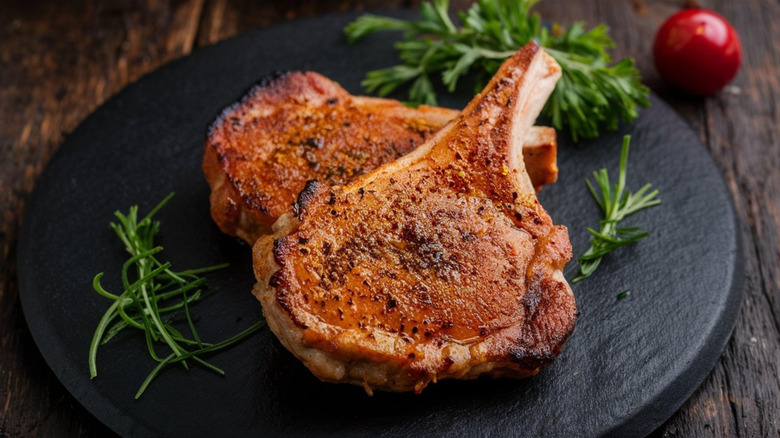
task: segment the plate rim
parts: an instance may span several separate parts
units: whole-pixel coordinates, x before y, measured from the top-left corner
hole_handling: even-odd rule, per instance
[[[335,12],[282,22],[259,28],[255,28],[207,46],[197,48],[189,53],[164,63],[130,83],[92,110],[63,140],[36,180],[34,189],[26,201],[21,221],[16,252],[18,288],[23,317],[38,350],[49,368],[69,393],[96,419],[118,434],[125,436],[156,435],[160,432],[149,428],[144,423],[134,421],[116,406],[104,397],[96,398],[85,396],[91,392],[101,395],[97,387],[82,385],[78,376],[85,373],[75,369],[74,363],[68,363],[65,369],[53,366],[51,354],[47,355],[41,347],[42,338],[55,332],[50,323],[31,325],[29,315],[41,311],[41,302],[31,298],[29,293],[23,293],[25,283],[21,261],[26,259],[25,254],[31,251],[31,243],[34,239],[30,229],[30,217],[38,204],[40,182],[46,180],[53,164],[62,158],[64,149],[78,147],[70,141],[88,125],[98,112],[110,107],[152,76],[175,68],[194,56],[201,56],[239,40],[256,38],[264,33],[290,27],[295,28],[308,22],[325,20],[336,17],[356,17],[365,13],[379,13],[391,16],[408,16],[417,12],[411,9],[378,10]],[[735,262],[726,304],[734,309],[718,320],[702,342],[713,342],[718,348],[699,349],[707,359],[702,360],[699,355],[689,362],[687,367],[650,402],[657,408],[652,422],[656,424],[654,428],[635,428],[634,424],[649,424],[638,420],[649,417],[647,411],[641,409],[628,416],[606,432],[605,436],[647,435],[670,419],[701,385],[716,365],[730,339],[741,310],[746,282],[744,253],[745,249],[745,238],[735,206],[735,201],[722,173],[706,145],[697,139],[709,160],[709,165],[716,169],[720,188],[727,196],[730,226],[734,229]],[[660,97],[651,92],[654,105],[663,105],[695,133],[689,122]],[[677,384],[683,382],[696,382],[690,386]]]

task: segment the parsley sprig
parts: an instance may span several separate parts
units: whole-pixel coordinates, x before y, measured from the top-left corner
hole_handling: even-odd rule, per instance
[[[115,215],[119,222],[110,224],[131,257],[123,264],[121,275],[124,291],[118,295],[109,292],[101,284],[103,273],[96,274],[93,280],[94,291],[114,301],[101,318],[93,337],[89,352],[89,367],[91,379],[97,377],[97,352],[99,348],[127,327],[143,331],[150,356],[158,363],[143,382],[135,396],[137,400],[165,366],[179,362],[188,370],[190,360],[219,375],[225,376],[224,370],[204,360],[201,356],[229,347],[264,327],[264,321],[258,322],[234,336],[214,344],[201,341],[188,307],[201,298],[206,287],[206,280],[199,275],[225,268],[226,264],[181,271],[172,270],[171,263],[158,261],[157,254],[164,249],[154,244],[154,240],[160,229],[160,222],[151,219],[172,197],[172,192],[145,216],[138,221],[138,206],[131,206],[127,215],[117,211]],[[170,323],[183,312],[191,337],[187,337]],[[171,353],[159,356],[156,345],[165,345]]]
[[[589,180],[586,180],[587,187],[604,214],[605,219],[600,222],[601,226],[599,232],[589,227],[588,231],[591,235],[591,246],[579,259],[579,275],[571,282],[575,283],[589,277],[598,267],[603,257],[609,253],[625,245],[639,241],[650,235],[638,227],[624,228],[617,227],[624,218],[641,210],[660,204],[661,200],[657,199],[658,189],[650,191],[652,185],[646,184],[634,194],[627,190],[626,183],[627,165],[630,141],[630,136],[626,135],[623,139],[619,169],[618,181],[613,190],[607,170],[603,168],[598,171],[594,171],[593,176],[599,190],[597,191]]]
[[[405,39],[395,45],[403,64],[369,72],[362,84],[369,91],[384,97],[410,81],[409,98],[412,102],[435,105],[437,101],[432,79],[439,79],[449,92],[454,91],[460,78],[473,73],[477,91],[483,87],[505,59],[530,41],[537,41],[562,67],[562,77],[543,110],[558,130],[567,126],[574,140],[597,137],[602,129],[615,130],[621,121],[629,123],[637,117],[637,105],[647,106],[649,90],[641,84],[639,75],[632,59],[627,58],[613,64],[608,52],[615,44],[603,23],[587,31],[581,21],[565,29],[555,23],[549,29],[541,25],[540,15],[529,11],[538,0],[479,0],[466,11],[458,14],[462,26],[457,25],[449,18],[449,0],[436,0],[421,4],[419,20],[404,20],[368,14],[360,17],[345,28],[348,41],[353,42],[380,31],[402,31]]]

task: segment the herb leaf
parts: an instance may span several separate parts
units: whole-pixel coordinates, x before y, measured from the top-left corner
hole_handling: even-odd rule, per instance
[[[637,105],[648,106],[648,89],[642,85],[632,59],[627,58],[613,64],[607,50],[616,46],[604,24],[586,31],[583,22],[575,23],[566,30],[554,23],[550,31],[541,25],[541,17],[529,11],[538,0],[479,0],[466,11],[458,13],[462,26],[458,27],[449,19],[449,0],[436,0],[422,3],[419,20],[404,20],[367,14],[346,26],[345,31],[348,42],[353,43],[369,35],[383,31],[401,31],[405,39],[395,45],[403,64],[367,73],[362,85],[369,91],[385,97],[402,85],[410,83],[409,98],[415,103],[436,104],[436,94],[430,78],[438,78],[450,93],[454,91],[460,77],[475,74],[477,89],[481,89],[505,59],[530,41],[536,41],[561,65],[562,76],[543,111],[557,129],[568,127],[574,140],[597,137],[602,129],[615,130],[621,121],[629,123],[637,117]]]
[[[124,291],[117,295],[106,290],[101,284],[104,273],[97,274],[93,280],[93,289],[102,296],[114,301],[102,317],[94,333],[89,352],[89,367],[91,379],[97,376],[97,349],[127,327],[143,331],[150,356],[159,363],[143,382],[134,398],[138,399],[162,369],[169,364],[181,362],[185,369],[189,369],[188,359],[219,375],[226,374],[223,370],[203,360],[201,356],[230,346],[265,326],[264,321],[257,322],[242,332],[228,339],[215,344],[203,342],[196,329],[189,306],[201,298],[207,282],[199,275],[224,268],[227,264],[173,272],[170,262],[160,262],[155,256],[164,248],[154,245],[154,239],[160,228],[160,222],[151,219],[173,196],[172,192],[145,216],[138,221],[138,206],[132,206],[127,214],[115,212],[118,222],[109,224],[124,245],[131,257],[124,263],[121,274]],[[170,324],[182,309],[192,338],[188,338]],[[162,343],[172,352],[164,358],[158,356],[155,343]],[[131,282],[131,275],[137,279]]]
[[[646,184],[634,194],[627,190],[626,185],[627,165],[630,141],[630,136],[626,135],[623,139],[619,169],[618,183],[614,185],[614,190],[609,178],[607,170],[603,168],[593,173],[598,190],[593,185],[590,181],[586,179],[586,184],[592,196],[603,212],[605,219],[600,222],[600,230],[588,229],[591,236],[591,247],[578,259],[579,265],[579,274],[571,283],[576,283],[592,275],[598,267],[603,257],[615,250],[625,245],[636,242],[650,235],[637,227],[627,228],[619,228],[618,224],[626,217],[641,210],[660,204],[661,200],[657,198],[658,190],[651,190],[651,184]]]

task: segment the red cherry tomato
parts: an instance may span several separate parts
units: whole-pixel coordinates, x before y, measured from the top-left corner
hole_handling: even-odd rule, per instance
[[[741,46],[737,33],[725,18],[711,11],[700,9],[687,9],[673,15],[660,27],[655,39],[653,53],[656,66],[660,74],[666,81],[688,93],[701,96],[711,95],[719,90],[734,78],[741,64],[742,56]]]

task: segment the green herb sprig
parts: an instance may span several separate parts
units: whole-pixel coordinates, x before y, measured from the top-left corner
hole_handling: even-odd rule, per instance
[[[650,191],[652,185],[646,184],[634,194],[627,190],[626,185],[627,165],[630,141],[630,136],[626,135],[623,139],[619,169],[618,183],[613,187],[610,181],[607,170],[603,168],[598,171],[594,171],[593,176],[599,189],[598,192],[588,179],[586,181],[587,187],[604,214],[605,219],[600,222],[600,232],[588,227],[591,238],[591,247],[578,259],[579,265],[579,275],[571,282],[576,283],[592,275],[598,267],[603,257],[609,253],[625,245],[639,241],[650,235],[637,227],[623,228],[617,226],[624,218],[641,210],[660,204],[661,200],[657,199],[658,189]]]
[[[462,26],[458,26],[449,18],[449,0],[436,0],[421,4],[419,20],[404,20],[367,14],[346,26],[345,33],[349,43],[380,31],[402,31],[405,39],[395,45],[403,64],[369,72],[362,84],[369,91],[385,97],[400,86],[411,82],[408,98],[414,103],[437,104],[432,79],[438,77],[449,92],[454,91],[460,78],[474,73],[477,90],[481,89],[498,69],[502,62],[530,41],[537,41],[562,67],[562,76],[543,111],[557,129],[567,126],[574,140],[597,137],[601,129],[616,130],[621,120],[628,124],[637,117],[637,106],[648,106],[648,89],[641,84],[639,75],[632,59],[627,58],[613,64],[608,52],[615,45],[605,25],[599,25],[586,32],[584,23],[579,22],[566,29],[554,23],[550,29],[541,25],[540,15],[529,11],[538,0],[479,0],[466,11],[458,13]]]
[[[158,363],[143,382],[135,396],[137,400],[165,366],[179,362],[188,370],[190,360],[221,376],[225,375],[224,370],[204,360],[201,356],[226,348],[240,341],[264,327],[264,321],[257,322],[239,334],[217,343],[208,343],[201,340],[191,316],[189,306],[202,298],[207,281],[199,275],[225,268],[227,264],[173,272],[170,262],[160,262],[156,256],[163,248],[154,244],[154,240],[160,229],[160,222],[151,219],[175,194],[171,193],[145,216],[138,221],[138,205],[132,206],[126,215],[118,211],[114,213],[119,222],[110,224],[131,257],[124,263],[121,273],[123,292],[117,295],[106,290],[100,283],[104,273],[97,274],[92,281],[95,292],[114,301],[101,318],[94,333],[89,352],[89,367],[91,379],[97,377],[97,350],[124,329],[131,328],[143,331],[150,356]],[[192,337],[188,337],[170,324],[174,318],[183,313]],[[156,345],[165,345],[170,352],[163,357],[158,354]]]

